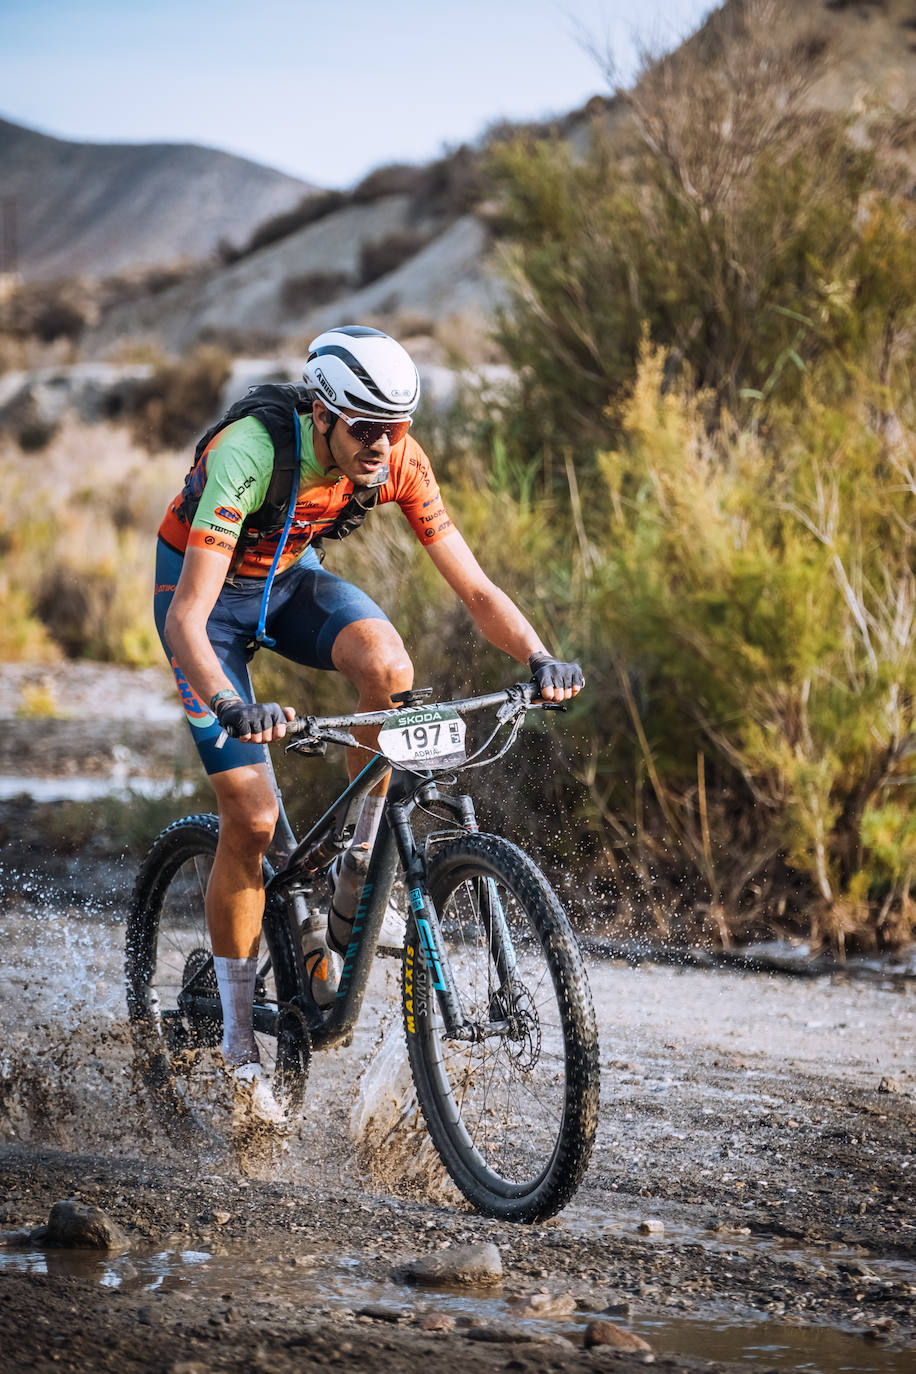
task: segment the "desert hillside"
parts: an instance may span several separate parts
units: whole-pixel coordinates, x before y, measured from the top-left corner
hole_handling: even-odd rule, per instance
[[[78,275],[97,276],[179,260],[208,258],[222,239],[234,245],[245,241],[256,224],[293,206],[314,188],[297,179],[231,154],[189,144],[95,144],[56,139],[0,118],[0,181],[4,204],[5,258],[1,268],[18,270],[26,280]]]
[[[882,102],[902,110],[916,98],[916,0],[770,0],[774,45],[797,40],[813,40],[823,47],[821,70],[811,89],[811,104],[833,110],[855,110],[865,103]],[[722,31],[740,23],[748,0],[728,0],[680,50],[688,55],[700,51],[712,62],[718,61]],[[760,10],[759,0],[754,0],[754,9]]]
[[[307,336],[341,318],[367,318],[412,335],[431,332],[437,321],[473,320],[475,336],[505,298],[489,156],[494,140],[466,147],[425,166],[381,166],[350,191],[310,195],[308,185],[239,158],[189,145],[88,145],[52,139],[0,120],[0,176],[5,204],[15,206],[18,266],[26,279],[135,272],[128,290],[83,281],[66,323],[84,358],[110,358],[127,339],[179,353],[209,339],[237,354],[299,348]],[[683,63],[710,74],[709,98],[727,46],[750,30],[772,36],[773,50],[790,63],[796,53],[805,109],[851,112],[865,132],[872,111],[889,106],[897,111],[896,153],[916,170],[910,107],[916,90],[916,0],[727,0],[681,48],[649,69],[630,94],[593,98],[583,110],[527,133],[557,133],[585,157],[595,123],[604,123],[624,160],[642,97],[656,103]],[[153,265],[169,269],[144,283],[137,270]],[[26,301],[24,332],[35,310]],[[767,81],[763,67],[748,79]],[[605,80],[596,65],[596,89]]]

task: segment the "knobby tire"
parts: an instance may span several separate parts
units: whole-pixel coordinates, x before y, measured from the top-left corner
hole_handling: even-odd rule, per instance
[[[484,1215],[529,1223],[552,1216],[570,1201],[585,1173],[595,1138],[599,1096],[599,1060],[596,1022],[584,964],[573,931],[555,894],[535,864],[513,844],[493,835],[469,834],[441,846],[430,861],[427,882],[466,1019],[480,1026],[501,1024],[510,1031],[486,1033],[477,1043],[447,1038],[416,914],[409,917],[402,968],[403,1010],[409,1060],[419,1101],[433,1142],[448,1173],[465,1197]],[[501,922],[517,961],[513,993],[507,997],[505,979],[498,970]]]

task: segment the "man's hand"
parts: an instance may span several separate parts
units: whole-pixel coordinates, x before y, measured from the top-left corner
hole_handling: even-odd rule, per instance
[[[239,698],[219,700],[216,704],[215,710],[220,725],[231,738],[266,744],[284,738],[286,733],[286,722],[294,718],[296,712],[290,707],[283,708],[276,703],[246,703]]]
[[[546,652],[538,652],[531,655],[528,661],[532,676],[532,680],[542,698],[549,701],[564,701],[577,695],[584,685],[584,678],[580,665],[574,662],[568,663],[556,659]]]

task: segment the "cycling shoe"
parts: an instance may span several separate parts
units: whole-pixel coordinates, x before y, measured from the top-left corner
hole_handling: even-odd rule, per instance
[[[287,1125],[287,1114],[281,1103],[275,1098],[268,1077],[259,1063],[248,1063],[240,1066],[226,1066],[226,1073],[233,1095],[233,1107],[238,1115],[252,1119],[263,1125],[277,1127]]]

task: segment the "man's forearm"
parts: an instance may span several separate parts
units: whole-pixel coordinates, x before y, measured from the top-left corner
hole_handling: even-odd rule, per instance
[[[194,627],[184,620],[170,615],[166,618],[165,634],[168,647],[177,665],[200,700],[207,704],[217,692],[232,686],[209,642],[204,628]]]
[[[510,598],[498,587],[492,584],[490,589],[470,597],[466,603],[473,620],[483,636],[490,642],[522,663],[526,664],[531,654],[545,650],[545,646],[528,621]]]

